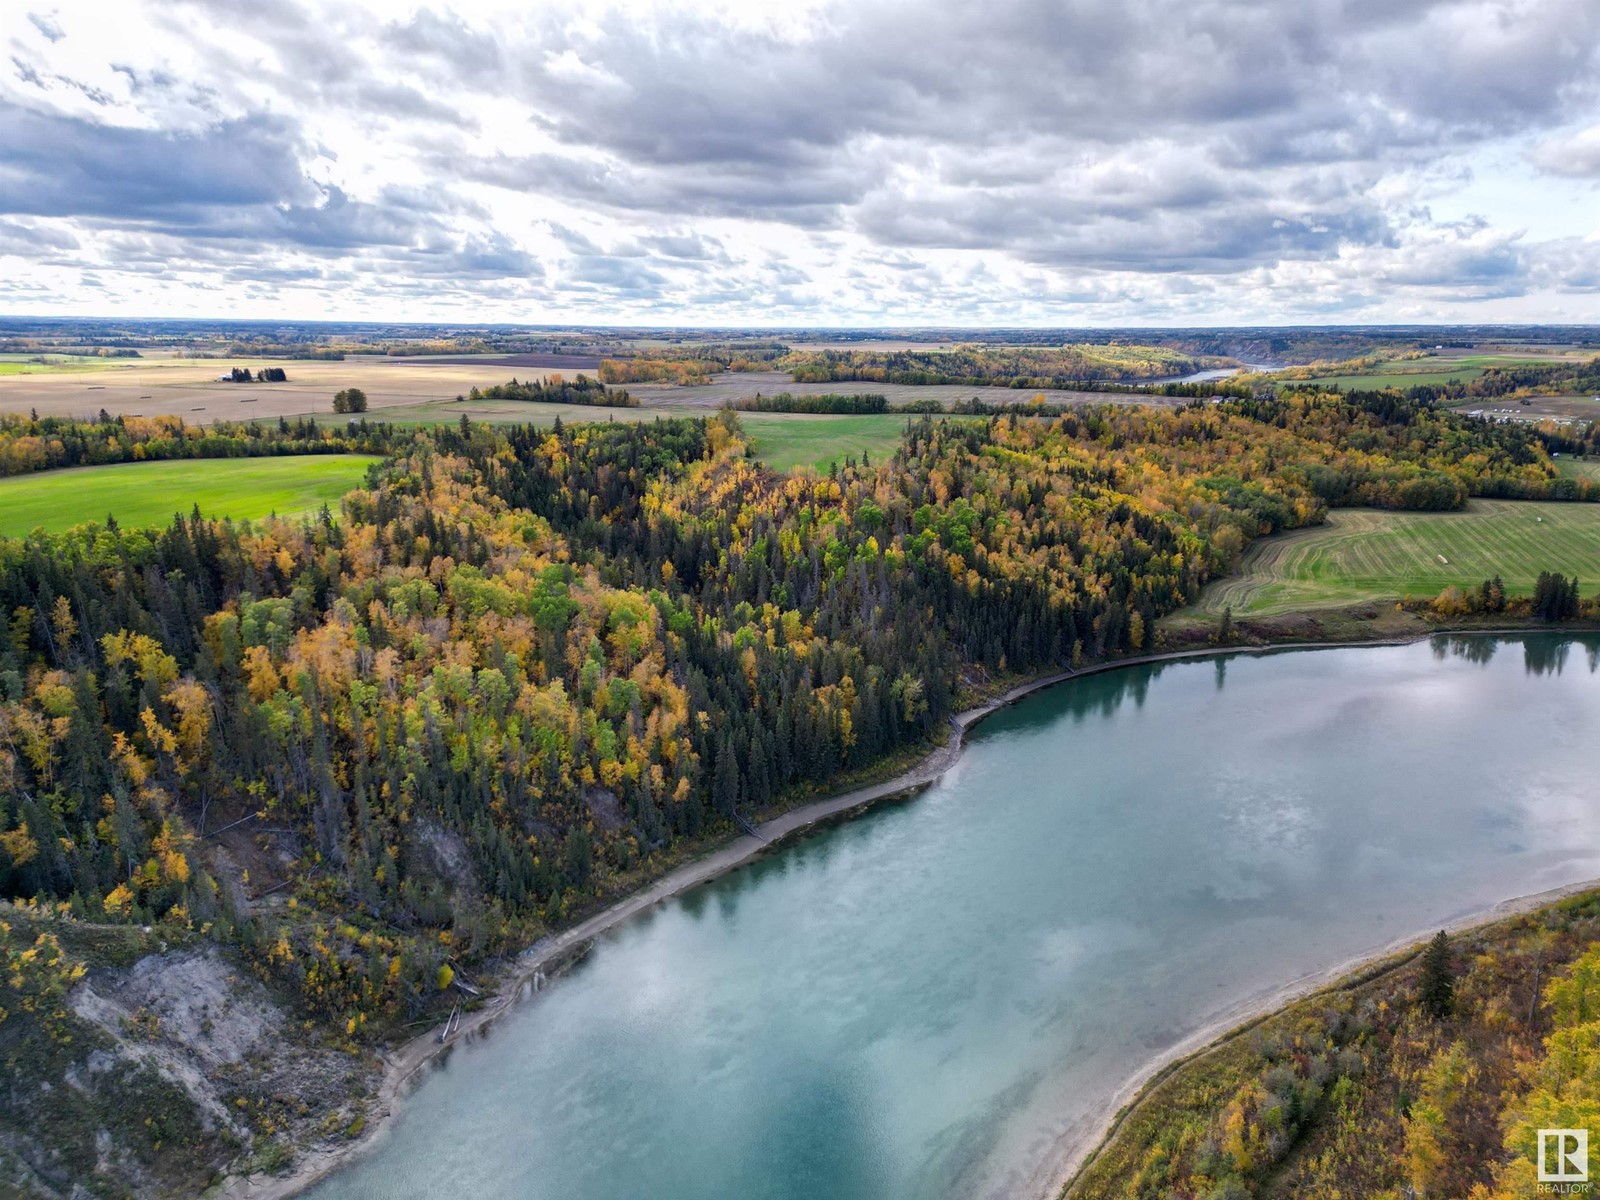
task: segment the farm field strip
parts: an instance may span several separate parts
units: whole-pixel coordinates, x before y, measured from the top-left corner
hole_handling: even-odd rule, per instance
[[[39,363],[23,357],[0,357],[0,376],[20,376],[78,374],[108,370],[127,365],[127,360],[86,358],[44,363]]]
[[[1483,375],[1482,368],[1466,367],[1422,372],[1391,371],[1368,374],[1346,374],[1321,376],[1306,380],[1285,380],[1288,386],[1310,384],[1341,387],[1345,389],[1372,390],[1394,387],[1402,388],[1470,381]]]
[[[1230,606],[1235,615],[1267,616],[1298,609],[1415,596],[1433,596],[1447,586],[1472,587],[1498,573],[1512,594],[1530,593],[1540,571],[1557,570],[1591,583],[1600,577],[1600,505],[1474,500],[1460,513],[1417,513],[1335,509],[1326,524],[1258,541],[1247,549],[1237,574],[1209,585],[1195,609],[1215,614]]]
[[[325,503],[336,510],[340,497],[362,483],[368,466],[378,460],[370,455],[338,455],[186,460],[121,464],[39,472],[0,479],[0,536],[21,537],[39,527],[55,533],[89,522],[104,523],[109,513],[123,526],[165,526],[177,512],[187,514],[197,505],[205,515],[241,520],[312,513]]]

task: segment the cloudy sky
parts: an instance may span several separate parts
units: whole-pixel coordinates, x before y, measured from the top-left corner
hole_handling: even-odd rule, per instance
[[[413,7],[346,0],[8,0],[0,19],[0,312],[652,324],[1201,324],[1443,320],[1600,321],[1600,3],[1595,0],[717,0],[688,3],[522,0]]]

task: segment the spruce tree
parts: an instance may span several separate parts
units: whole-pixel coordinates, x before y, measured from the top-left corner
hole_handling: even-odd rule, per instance
[[[1423,955],[1418,991],[1418,1002],[1434,1019],[1442,1019],[1450,1014],[1453,1004],[1454,985],[1450,942],[1446,933],[1441,930],[1429,943]]]
[[[715,760],[713,788],[713,796],[717,811],[724,816],[732,817],[736,815],[736,808],[739,792],[738,765],[731,738],[725,734],[721,739]]]

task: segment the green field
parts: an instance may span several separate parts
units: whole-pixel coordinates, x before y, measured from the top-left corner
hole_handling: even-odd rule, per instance
[[[1459,513],[1410,513],[1360,509],[1334,510],[1326,524],[1261,540],[1247,548],[1238,574],[1208,585],[1196,609],[1215,614],[1230,606],[1236,616],[1266,616],[1298,610],[1412,596],[1432,597],[1447,586],[1474,587],[1498,573],[1511,594],[1529,594],[1540,571],[1555,570],[1577,575],[1586,589],[1600,581],[1600,505],[1476,500]]]
[[[1294,386],[1308,383],[1340,387],[1344,389],[1375,390],[1390,388],[1405,388],[1427,385],[1436,386],[1454,382],[1466,382],[1476,378],[1483,373],[1480,367],[1461,367],[1453,369],[1409,372],[1399,370],[1367,374],[1351,374],[1324,376],[1309,380],[1284,380],[1287,385]]]
[[[1557,458],[1555,465],[1560,476],[1564,478],[1574,478],[1600,481],[1600,458],[1577,459],[1570,457]]]
[[[32,360],[38,356],[6,355],[0,357],[0,376],[74,373],[101,370],[136,364],[143,360],[102,358],[94,356],[47,356],[47,361],[43,363]]]
[[[109,513],[123,526],[166,525],[177,511],[187,514],[196,504],[207,516],[254,519],[276,514],[286,516],[314,512],[325,502],[336,509],[339,498],[362,482],[367,467],[377,459],[362,455],[316,455],[267,458],[194,460],[125,464],[43,472],[0,479],[0,536],[19,537],[39,527],[55,533],[86,522],[104,522]]]
[[[739,413],[739,420],[753,441],[757,456],[774,470],[787,471],[806,465],[825,473],[833,461],[843,466],[847,457],[861,458],[863,451],[869,452],[874,462],[887,460],[897,448],[908,419],[906,415],[891,414],[846,416],[766,413]]]
[[[1284,380],[1290,386],[1308,383],[1362,390],[1409,387],[1471,381],[1482,375],[1486,367],[1520,365],[1551,365],[1565,360],[1555,357],[1506,354],[1473,354],[1456,357],[1436,357],[1394,361],[1361,373],[1330,374],[1307,380]]]

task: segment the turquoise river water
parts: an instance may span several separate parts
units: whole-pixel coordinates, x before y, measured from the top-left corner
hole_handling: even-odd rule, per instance
[[[452,1195],[499,1200],[827,1200],[1042,1196],[1064,1153],[1102,1118],[1118,1089],[1167,1047],[1286,983],[1512,897],[1600,876],[1599,641],[1537,635],[1189,660],[1086,677],[1037,694],[980,725],[954,769],[933,789],[810,836],[613,930],[578,969],[429,1070],[374,1151],[312,1191],[317,1200],[394,1200]]]

